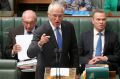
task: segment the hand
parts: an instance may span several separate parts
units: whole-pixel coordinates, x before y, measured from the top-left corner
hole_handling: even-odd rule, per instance
[[[95,64],[100,61],[107,61],[108,60],[107,56],[97,56],[95,57],[88,62],[88,64]]]
[[[20,49],[22,49],[20,45],[16,44],[13,46],[13,48],[12,53],[15,54],[16,54],[22,50]]]
[[[95,58],[99,59],[99,61],[107,61],[108,60],[107,56],[99,56]]]
[[[96,60],[95,59],[91,59],[88,63],[89,64],[95,64],[96,62]]]
[[[98,62],[99,61],[101,60],[99,58],[101,57],[95,57],[89,61],[88,64],[94,64]]]
[[[46,43],[49,41],[50,36],[48,36],[45,34],[44,33],[41,37],[40,41],[38,43],[41,47]]]

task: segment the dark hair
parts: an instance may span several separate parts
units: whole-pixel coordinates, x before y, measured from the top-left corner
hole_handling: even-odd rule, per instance
[[[100,9],[98,9],[94,11],[93,10],[92,17],[96,14],[94,13],[105,13],[106,14],[104,10]]]

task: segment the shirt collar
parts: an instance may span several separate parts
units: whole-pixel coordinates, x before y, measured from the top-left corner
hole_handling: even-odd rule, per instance
[[[54,26],[53,25],[50,20],[49,22],[53,30],[54,30],[57,28]],[[61,23],[59,26],[59,29],[61,29]]]
[[[24,34],[28,34],[25,28],[24,29]],[[35,28],[33,28],[32,33],[34,32]]]
[[[94,35],[97,35],[99,33],[94,27]],[[104,35],[105,31],[104,29],[102,32],[101,30],[102,35]]]

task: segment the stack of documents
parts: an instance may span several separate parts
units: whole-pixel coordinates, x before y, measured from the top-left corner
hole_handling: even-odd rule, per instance
[[[27,55],[27,50],[30,44],[33,37],[33,35],[17,35],[16,38],[16,43],[22,47],[21,51],[18,53],[18,58],[20,62],[17,63],[17,67],[21,69],[23,71],[29,71],[27,72],[31,71],[35,71],[36,67],[37,61],[34,57],[34,59],[30,59]]]
[[[25,72],[34,71],[36,70],[37,59],[30,59],[32,60],[22,61],[21,61],[17,63],[17,67],[21,69],[21,70]]]
[[[30,59],[32,60],[22,61],[21,61],[17,63],[17,67],[24,66],[32,66],[37,64],[37,59]]]

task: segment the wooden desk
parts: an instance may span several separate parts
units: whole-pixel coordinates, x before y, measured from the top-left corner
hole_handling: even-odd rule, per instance
[[[30,4],[47,4],[51,3],[52,0],[19,0],[19,3],[23,3]]]
[[[116,79],[116,71],[109,71],[109,79]],[[83,74],[82,74],[80,79],[86,79],[86,72],[84,70]]]
[[[60,76],[60,79],[75,79],[76,73],[76,68],[69,68],[69,76]],[[59,77],[58,75],[57,78],[56,77],[56,76],[50,76],[51,72],[51,68],[45,68],[45,70],[44,79],[54,79],[59,79]]]
[[[0,17],[9,17],[14,16],[14,11],[0,11]]]

